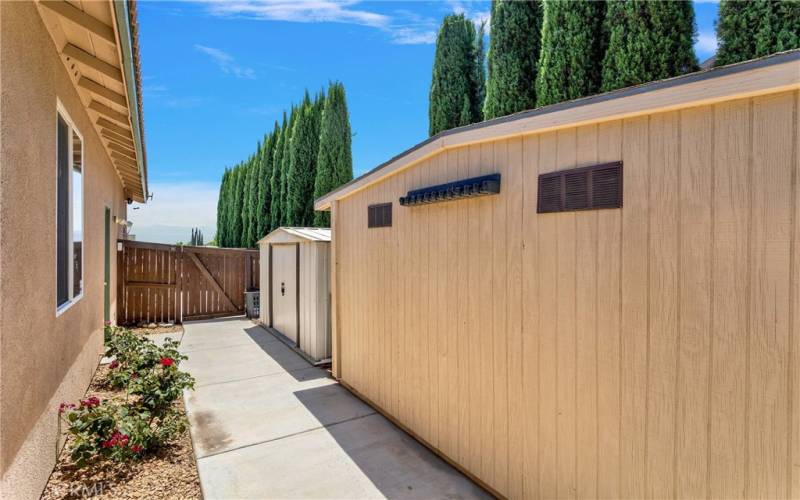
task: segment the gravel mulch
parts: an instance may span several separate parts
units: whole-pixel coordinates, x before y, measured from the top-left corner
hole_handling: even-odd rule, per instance
[[[181,325],[171,324],[160,324],[152,323],[145,326],[128,327],[131,331],[137,334],[143,335],[167,333],[183,333],[183,328]]]
[[[70,459],[66,445],[62,452],[41,498],[45,500],[89,498],[142,499],[168,498],[173,499],[201,499],[202,495],[188,427],[187,430],[177,439],[160,450],[155,454],[146,456],[142,460],[125,463],[116,463],[112,461],[101,461],[81,469],[76,469]],[[97,396],[102,399],[125,400],[125,393],[121,391],[110,392],[102,388],[100,384],[108,370],[107,366],[100,366],[96,372],[87,394]],[[183,401],[176,402],[184,415]]]

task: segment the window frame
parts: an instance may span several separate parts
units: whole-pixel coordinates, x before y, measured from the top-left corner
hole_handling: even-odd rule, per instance
[[[84,137],[59,99],[57,99],[56,106],[55,135],[56,139],[55,158],[56,167],[54,176],[55,194],[55,221],[54,226],[55,232],[54,247],[55,251],[54,274],[55,281],[53,290],[55,295],[56,311],[56,318],[82,299],[85,293],[85,280],[83,276],[85,272],[86,229],[86,189],[85,176],[86,172],[85,143]],[[59,116],[68,126],[68,163],[68,210],[67,275],[67,286],[69,299],[62,304],[58,305],[58,197],[59,193],[58,184],[58,120]],[[82,242],[81,261],[81,272],[84,283],[79,294],[73,296],[74,290],[74,199],[73,193],[74,145],[72,133],[77,135],[81,143],[81,220],[82,224],[81,233]]]
[[[368,221],[367,228],[372,229],[392,227],[393,221],[393,202],[386,202],[384,203],[379,203],[368,205]],[[380,224],[375,221],[375,224],[372,223],[374,219],[370,218],[373,211],[384,210],[388,208],[388,222],[387,224],[384,216],[383,219]]]

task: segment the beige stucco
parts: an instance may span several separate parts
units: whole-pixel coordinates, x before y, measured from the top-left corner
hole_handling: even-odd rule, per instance
[[[126,218],[126,207],[122,187],[33,2],[0,2],[0,446],[1,498],[38,498],[52,469],[58,441],[57,406],[60,401],[73,401],[84,394],[102,349],[104,207],[110,207],[114,216]],[[55,281],[56,104],[59,99],[84,139],[84,297],[63,313],[56,316]],[[111,265],[111,310],[114,315],[115,266]],[[115,263],[116,251],[112,247],[111,258]],[[119,226],[112,226],[114,239]]]

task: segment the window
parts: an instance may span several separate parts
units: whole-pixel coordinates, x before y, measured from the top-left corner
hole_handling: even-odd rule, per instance
[[[545,213],[608,208],[622,208],[622,162],[610,163],[543,174],[539,176],[537,213]]]
[[[56,211],[56,289],[57,307],[60,311],[82,296],[83,289],[83,171],[84,159],[82,138],[66,114],[60,107],[57,116],[57,153],[56,172],[57,188]]]
[[[384,203],[382,204],[372,205],[368,207],[368,228],[391,227],[392,225],[392,203]]]

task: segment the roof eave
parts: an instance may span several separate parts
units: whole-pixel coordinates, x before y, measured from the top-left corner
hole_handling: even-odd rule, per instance
[[[133,199],[138,202],[145,203],[148,197],[148,183],[143,130],[139,111],[141,98],[137,84],[136,65],[134,61],[133,51],[134,41],[129,8],[127,0],[112,0],[113,10],[119,39],[122,58],[122,69],[124,74],[128,106],[130,113],[134,143],[139,173],[142,185],[143,199]]]

